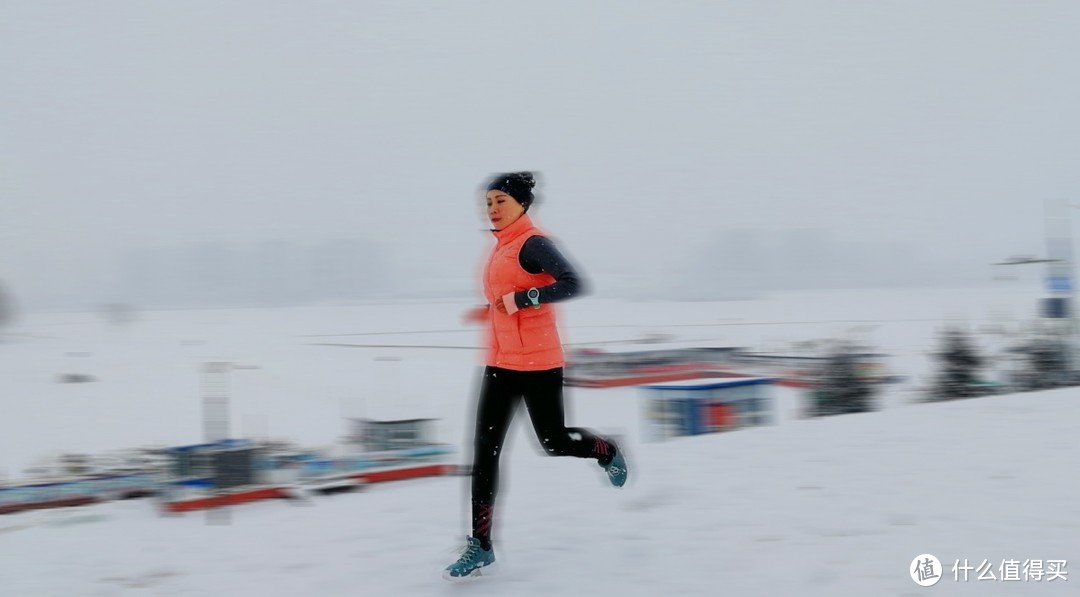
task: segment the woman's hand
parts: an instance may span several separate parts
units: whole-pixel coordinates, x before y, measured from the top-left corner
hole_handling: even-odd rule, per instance
[[[505,305],[502,297],[498,297],[495,302],[495,307],[498,312],[502,314],[507,314],[507,309]]]
[[[489,306],[477,307],[470,309],[465,313],[464,317],[465,323],[483,323],[488,319]]]

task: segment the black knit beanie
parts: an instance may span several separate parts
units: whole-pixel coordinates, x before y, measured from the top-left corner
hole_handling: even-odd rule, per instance
[[[528,211],[535,198],[533,192],[536,183],[532,172],[501,173],[494,177],[487,186],[487,191],[496,190],[504,192],[512,197]]]

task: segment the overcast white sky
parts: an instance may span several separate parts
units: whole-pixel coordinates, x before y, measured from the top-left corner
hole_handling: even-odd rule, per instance
[[[905,242],[930,254],[961,254],[994,260],[1016,252],[1044,252],[1042,199],[1061,196],[1080,203],[1080,2],[721,2],[489,2],[73,1],[5,0],[0,9],[0,278],[41,277],[129,246],[362,236],[383,243],[400,263],[437,259],[449,271],[471,272],[485,245],[475,188],[492,170],[535,169],[543,173],[545,201],[535,213],[592,270],[611,269],[626,259],[681,259],[726,228],[818,228],[839,240]]]

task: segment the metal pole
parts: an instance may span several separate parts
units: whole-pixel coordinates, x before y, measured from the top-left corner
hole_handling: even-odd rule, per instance
[[[225,362],[208,362],[203,364],[202,385],[204,439],[208,444],[228,439],[230,434],[228,383],[229,372],[232,368],[232,364]]]
[[[202,368],[202,389],[204,438],[207,443],[216,443],[230,438],[229,401],[229,373],[233,367],[232,363],[224,362],[205,362]],[[209,524],[220,525],[231,524],[231,512],[227,507],[207,508],[205,521]],[[215,486],[212,490],[216,496],[221,490],[216,486],[217,476],[215,471]]]

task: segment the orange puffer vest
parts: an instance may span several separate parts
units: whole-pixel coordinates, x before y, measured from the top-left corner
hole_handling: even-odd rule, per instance
[[[557,329],[554,304],[541,304],[538,310],[530,305],[511,314],[500,313],[494,306],[495,300],[509,293],[552,284],[555,280],[549,273],[530,274],[520,266],[519,253],[524,243],[531,237],[544,234],[523,214],[518,220],[500,231],[493,231],[497,242],[484,270],[483,278],[484,292],[489,304],[489,333],[486,365],[524,371],[546,370],[564,366],[564,355]]]

